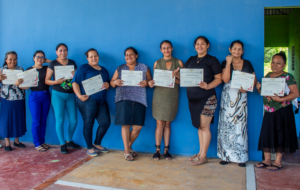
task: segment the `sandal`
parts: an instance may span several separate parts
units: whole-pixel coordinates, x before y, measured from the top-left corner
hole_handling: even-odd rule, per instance
[[[165,151],[164,156],[166,160],[171,160],[172,158],[172,157],[168,151],[169,150],[169,146],[165,146]]]
[[[138,155],[138,153],[133,150],[130,150],[130,154],[134,157],[137,157]]]
[[[159,160],[160,159],[160,145],[155,145],[155,146],[157,149],[156,149],[156,153],[153,155],[153,158],[154,160]],[[158,150],[159,149],[159,150]]]
[[[133,156],[130,154],[124,154],[126,162],[127,161],[133,161]]]
[[[207,158],[201,158],[197,156],[198,157],[195,157],[193,161],[190,162],[190,164],[195,166],[203,164],[207,162],[208,161]]]
[[[268,165],[262,162],[259,163],[254,166],[257,168],[263,168],[271,166],[272,165]],[[264,165],[262,166],[256,166],[258,165]]]
[[[272,171],[277,171],[283,168],[283,166],[279,167],[281,166],[277,166],[272,164],[272,166],[271,164],[267,169],[267,170]],[[269,167],[274,167],[277,169],[270,169]]]
[[[50,146],[46,144],[42,144],[41,146],[46,149],[49,149],[50,147]]]
[[[191,161],[192,161],[199,155],[197,154],[194,155],[188,159]]]
[[[46,150],[43,146],[39,146],[34,148],[40,152],[45,152]]]

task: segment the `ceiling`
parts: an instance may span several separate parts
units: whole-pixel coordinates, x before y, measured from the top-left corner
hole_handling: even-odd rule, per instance
[[[279,9],[265,9],[264,11],[264,15],[289,15],[292,11],[294,8],[281,8]]]

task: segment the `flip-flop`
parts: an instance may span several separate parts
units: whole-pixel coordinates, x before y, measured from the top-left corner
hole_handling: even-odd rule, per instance
[[[133,161],[134,160],[132,155],[130,154],[124,154],[126,162],[127,161]]]
[[[258,167],[256,163],[255,167],[258,168],[263,168],[271,166],[272,165],[268,165],[262,162],[258,163],[258,165],[264,165],[259,167]]]
[[[35,147],[36,150],[40,152],[44,152],[48,149],[46,149],[42,146],[37,146],[39,147]]]
[[[138,153],[136,151],[132,150],[130,150],[130,154],[134,157],[137,157],[138,155]]]
[[[49,149],[50,147],[50,146],[46,144],[42,144],[41,146],[46,149]]]
[[[275,167],[277,169],[271,169],[267,168],[267,170],[272,171],[277,171],[283,168],[283,166],[280,167],[275,165],[271,165],[270,167]]]

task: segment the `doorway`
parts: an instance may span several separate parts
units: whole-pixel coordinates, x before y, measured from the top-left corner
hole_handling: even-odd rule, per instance
[[[264,13],[264,19],[265,31],[264,35],[265,39],[264,44],[264,75],[271,71],[270,63],[273,55],[282,51],[286,53],[287,59],[287,65],[285,71],[290,73],[294,76],[297,83],[299,90],[300,84],[300,7],[273,7],[271,8],[265,8]],[[300,137],[300,114],[295,114],[296,125],[297,131],[297,136]]]

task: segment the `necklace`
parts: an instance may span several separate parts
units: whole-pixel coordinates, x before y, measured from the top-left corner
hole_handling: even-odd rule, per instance
[[[233,70],[237,71],[241,71],[241,69],[239,70],[240,69],[236,69],[236,68],[232,62]]]
[[[197,63],[199,63],[203,58],[204,57],[199,57],[201,58],[197,57]]]

